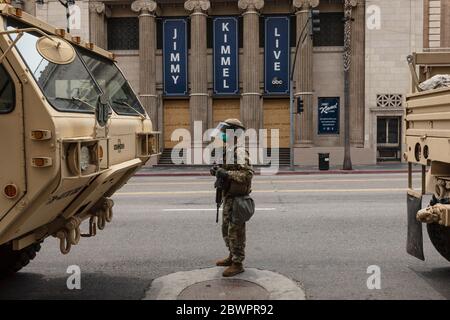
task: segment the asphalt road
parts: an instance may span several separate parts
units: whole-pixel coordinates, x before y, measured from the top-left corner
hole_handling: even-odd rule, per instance
[[[406,217],[405,174],[360,174],[356,175],[335,175],[256,177],[253,194],[258,210],[248,225],[246,266],[278,272],[296,281],[305,289],[308,299],[450,299],[450,264],[434,250],[427,236],[425,240],[426,263],[411,257],[405,253]],[[0,299],[141,299],[154,278],[178,271],[209,267],[226,253],[220,234],[220,225],[215,224],[213,177],[135,177],[115,195],[114,220],[93,239],[84,239],[66,256],[60,255],[58,241],[52,237],[46,240],[41,251],[33,262],[16,276],[0,283]],[[81,290],[67,290],[67,267],[77,264],[81,270]],[[380,266],[381,273],[381,289],[369,290],[366,283],[368,277],[367,268],[372,265]]]

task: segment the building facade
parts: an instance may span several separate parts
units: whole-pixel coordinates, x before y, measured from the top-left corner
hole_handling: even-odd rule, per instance
[[[290,146],[289,72],[293,60],[297,61],[294,73],[293,95],[303,102],[303,112],[295,115],[295,134],[294,155],[295,165],[317,165],[317,153],[328,152],[332,166],[342,164],[344,152],[344,108],[348,105],[350,116],[350,136],[352,163],[357,164],[371,164],[385,160],[401,161],[404,99],[411,88],[409,70],[405,59],[410,53],[428,48],[449,46],[450,33],[448,29],[450,4],[443,0],[350,0],[352,13],[351,33],[350,100],[344,102],[344,0],[136,0],[82,1],[71,7],[70,31],[115,53],[117,61],[139,95],[157,129],[162,132],[162,146],[167,150],[177,145],[171,138],[174,129],[183,128],[192,131],[195,121],[201,121],[202,130],[213,127],[224,118],[240,118],[247,127],[257,129],[279,129],[279,148],[286,151]],[[67,24],[65,10],[57,0],[45,0],[33,5],[19,1],[15,3],[50,23],[63,27]],[[309,27],[303,44],[295,57],[295,46],[305,27],[311,9],[320,10],[321,31],[312,37],[308,35]],[[442,12],[447,12],[447,17],[442,19]]]

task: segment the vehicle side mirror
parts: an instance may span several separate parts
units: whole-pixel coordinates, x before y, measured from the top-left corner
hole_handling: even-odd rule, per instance
[[[53,63],[61,65],[68,64],[73,62],[76,56],[75,50],[71,44],[66,40],[56,36],[47,36],[47,35],[39,38],[36,43],[36,48],[40,55],[45,59]]]
[[[107,124],[109,117],[109,111],[108,98],[106,94],[103,94],[98,97],[96,109],[96,119],[98,123],[101,127],[103,127]]]

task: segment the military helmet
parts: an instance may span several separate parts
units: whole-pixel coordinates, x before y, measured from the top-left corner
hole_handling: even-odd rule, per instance
[[[231,118],[224,121],[226,124],[230,125],[231,128],[236,129],[240,129],[245,130],[245,128],[241,121],[237,119],[233,118]]]
[[[227,130],[246,130],[244,126],[240,120],[232,118],[231,118],[219,123],[215,129],[211,132],[210,136],[215,138],[217,137],[223,141],[223,142],[227,142],[228,141]]]

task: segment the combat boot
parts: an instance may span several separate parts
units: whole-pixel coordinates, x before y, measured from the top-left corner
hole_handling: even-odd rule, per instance
[[[232,265],[232,257],[230,254],[228,257],[217,261],[216,264],[216,266],[222,266],[227,267]]]
[[[241,263],[237,263],[233,262],[228,268],[224,270],[223,275],[225,277],[231,277],[243,272],[244,272],[243,264]]]

